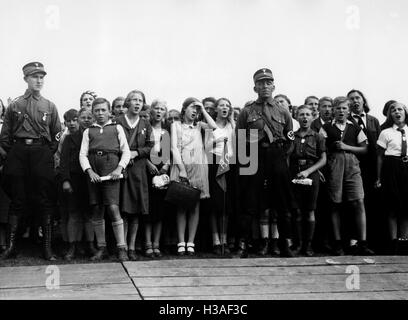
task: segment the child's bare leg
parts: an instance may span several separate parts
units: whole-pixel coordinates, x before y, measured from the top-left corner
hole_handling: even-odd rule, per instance
[[[210,224],[212,235],[213,246],[216,246],[221,244],[218,230],[217,223],[216,213],[212,209],[210,216]]]
[[[340,229],[341,225],[340,220],[340,205],[335,203],[334,202],[332,209],[331,215],[331,219],[333,231],[333,236],[335,241],[340,241],[341,239]]]
[[[180,208],[178,208],[177,211],[177,228],[178,242],[180,243],[185,242],[185,238],[186,220],[186,212],[184,209]]]
[[[366,216],[364,204],[364,200],[362,199],[360,200],[351,201],[351,203],[355,216],[355,220],[359,239],[357,240],[361,240],[365,241],[366,239]]]
[[[128,240],[127,245],[128,243],[128,250],[135,250],[135,246],[137,235],[139,223],[139,221],[138,217],[134,215],[135,216],[128,216],[127,225],[128,233],[127,231]]]
[[[194,243],[195,238],[198,225],[199,221],[199,201],[194,208],[189,212],[188,231],[189,232],[188,237],[188,242],[193,243]]]
[[[162,221],[160,220],[156,222],[155,222],[153,226],[153,248],[159,248],[161,236],[162,226]]]

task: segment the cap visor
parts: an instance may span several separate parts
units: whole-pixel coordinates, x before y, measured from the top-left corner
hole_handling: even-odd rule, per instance
[[[25,75],[27,76],[39,73],[44,75],[48,74],[44,71],[39,70],[35,70]]]

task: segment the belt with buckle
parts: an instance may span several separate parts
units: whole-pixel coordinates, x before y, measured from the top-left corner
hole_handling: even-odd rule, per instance
[[[277,141],[273,141],[272,143],[264,141],[260,142],[259,144],[261,148],[281,148],[285,145],[284,144],[282,141],[276,140]]]
[[[18,143],[26,145],[42,145],[44,144],[44,140],[41,138],[17,138],[13,140],[15,141],[13,142]]]
[[[387,157],[394,158],[400,160],[405,163],[408,163],[408,156],[391,156],[389,155],[385,157]]]
[[[98,156],[101,156],[109,154],[113,154],[118,155],[119,153],[118,151],[110,150],[89,150],[89,154],[94,154]]]

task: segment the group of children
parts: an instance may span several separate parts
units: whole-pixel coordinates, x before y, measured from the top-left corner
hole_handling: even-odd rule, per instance
[[[200,219],[208,219],[214,254],[228,254],[234,248],[235,236],[234,231],[236,212],[240,210],[237,200],[246,187],[239,184],[240,180],[235,166],[230,164],[225,172],[223,160],[233,158],[237,136],[234,123],[238,112],[227,98],[199,100],[195,98],[186,98],[180,112],[174,110],[168,111],[165,101],[155,100],[148,107],[144,93],[134,89],[124,98],[119,97],[111,103],[89,91],[82,93],[80,110],[72,109],[63,114],[66,130],[61,136],[56,159],[57,183],[59,187],[60,226],[63,240],[69,244],[63,258],[71,261],[78,253],[78,242],[83,241],[90,260],[100,260],[108,255],[106,234],[111,230],[117,249],[117,257],[121,261],[138,259],[136,241],[140,224],[144,256],[161,257],[162,228],[168,232],[172,225],[163,221],[176,220],[177,255],[194,255],[196,234]],[[316,222],[319,227],[320,244],[326,244],[330,234],[332,239],[331,254],[344,255],[344,236],[358,241],[354,253],[362,255],[375,254],[367,245],[367,228],[364,180],[362,176],[361,159],[372,144],[367,137],[367,124],[351,116],[352,94],[334,99],[308,97],[304,104],[292,110],[289,99],[283,95],[275,96],[277,102],[287,106],[293,113],[296,131],[288,158],[293,196],[292,213],[292,249],[303,255],[312,256]],[[408,111],[404,104],[394,102],[389,105],[382,131],[374,139],[376,154],[375,182],[371,187],[379,192],[387,201],[388,206],[374,213],[383,217],[388,224],[388,236],[384,236],[390,243],[387,253],[402,253],[401,247],[408,239],[408,162],[406,133],[408,129],[406,122]],[[279,232],[273,207],[259,212],[258,224],[254,229],[253,238],[259,238],[257,253],[279,255],[277,240]],[[168,181],[187,181],[189,185],[200,190],[200,198],[193,207],[173,206],[165,200]],[[342,225],[346,225],[348,232],[343,232]]]

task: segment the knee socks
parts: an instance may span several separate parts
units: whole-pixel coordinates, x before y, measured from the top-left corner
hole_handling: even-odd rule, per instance
[[[115,222],[112,222],[112,226],[114,235],[116,240],[117,246],[117,247],[121,248],[125,248],[126,246],[124,235],[124,224],[122,219],[119,220]]]
[[[92,223],[96,238],[98,248],[102,247],[106,247],[105,232],[105,220],[103,219],[99,219],[101,220],[93,220]]]

